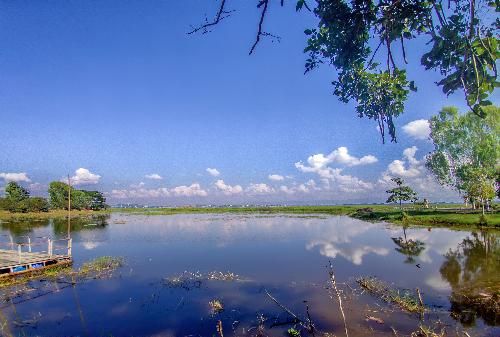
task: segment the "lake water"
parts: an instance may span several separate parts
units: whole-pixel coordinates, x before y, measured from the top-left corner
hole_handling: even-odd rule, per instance
[[[267,295],[266,291],[303,320],[307,321],[306,304],[316,329],[315,336],[345,336],[344,327],[336,295],[332,290],[327,266],[331,260],[342,297],[349,336],[377,336],[394,335],[393,329],[401,336],[407,336],[421,324],[445,329],[451,336],[465,329],[471,336],[500,336],[499,318],[488,316],[450,302],[449,295],[463,288],[473,289],[500,282],[500,240],[497,232],[455,231],[446,229],[406,228],[380,223],[369,223],[342,216],[244,215],[240,214],[149,216],[116,213],[99,219],[73,220],[72,228],[74,268],[91,259],[105,255],[125,257],[125,265],[117,270],[111,278],[86,281],[73,287],[55,285],[51,292],[26,294],[1,303],[1,313],[8,323],[2,326],[3,335],[80,336],[216,336],[218,320],[222,323],[224,336],[285,336],[288,329],[294,326],[291,317]],[[375,276],[399,289],[420,289],[424,303],[431,308],[421,321],[420,314],[410,314],[361,290],[355,280],[362,276]],[[24,236],[62,238],[67,235],[66,221],[43,221],[34,222],[1,223],[2,238],[12,235],[15,241],[25,242]],[[242,279],[234,281],[188,280],[180,284],[168,282],[167,278],[199,272],[203,276],[214,271],[235,273]],[[208,303],[213,299],[220,299],[225,309],[215,314]],[[404,246],[404,242],[414,242],[413,249]],[[367,316],[383,320],[382,325]],[[302,328],[302,337],[309,334]]]

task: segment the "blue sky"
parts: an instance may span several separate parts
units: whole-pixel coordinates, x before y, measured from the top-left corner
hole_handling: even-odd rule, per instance
[[[283,37],[280,43],[265,38],[251,57],[248,52],[255,36],[259,12],[252,1],[234,1],[232,7],[237,11],[209,34],[186,35],[192,25],[198,25],[206,15],[215,14],[216,2],[199,0],[173,1],[138,1],[4,1],[0,3],[0,126],[0,185],[12,179],[31,187],[33,194],[43,195],[49,182],[71,174],[80,187],[105,191],[111,203],[126,202],[161,205],[192,203],[290,202],[295,203],[383,201],[388,178],[398,174],[413,182],[422,195],[446,200],[456,198],[454,193],[437,188],[423,168],[421,158],[432,149],[430,142],[422,138],[425,127],[415,122],[403,130],[403,126],[415,120],[427,119],[445,105],[464,107],[462,94],[445,97],[434,83],[439,78],[436,74],[422,71],[418,64],[424,41],[416,41],[407,51],[410,60],[409,73],[420,89],[410,97],[404,115],[397,119],[399,143],[382,145],[374,121],[356,118],[353,105],[340,103],[332,94],[331,80],[336,77],[334,69],[325,66],[304,76],[304,29],[316,25],[315,19],[307,13],[296,13],[292,4],[282,8],[272,6],[265,29]],[[215,168],[220,174],[209,173],[206,168]],[[145,178],[152,174],[160,175],[162,179]]]

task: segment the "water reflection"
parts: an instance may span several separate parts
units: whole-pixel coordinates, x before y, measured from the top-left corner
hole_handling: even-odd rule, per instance
[[[494,325],[500,324],[499,298],[500,288],[500,242],[498,233],[485,231],[472,233],[461,242],[456,249],[450,250],[445,256],[445,260],[440,269],[441,276],[450,284],[452,291],[451,298],[451,309],[454,317],[458,318],[465,325],[475,325],[477,317],[481,317],[488,323]]]
[[[247,214],[150,216],[113,214],[102,218],[75,219],[72,225],[75,265],[101,255],[124,256],[127,264],[118,279],[101,281],[58,293],[16,308],[17,314],[29,317],[40,311],[44,316],[35,333],[43,335],[99,335],[103,332],[96,327],[104,326],[114,335],[150,335],[167,331],[172,335],[212,335],[218,318],[229,328],[238,319],[241,329],[254,325],[257,315],[263,313],[269,317],[279,313],[279,308],[266,297],[262,289],[268,289],[293,311],[301,314],[304,310],[304,299],[309,302],[314,320],[323,330],[339,334],[342,324],[324,288],[328,279],[324,266],[332,259],[340,283],[361,276],[376,276],[401,288],[421,289],[426,305],[439,307],[440,313],[433,314],[432,319],[438,317],[453,328],[459,323],[450,317],[448,309],[462,308],[454,296],[459,290],[473,288],[478,293],[484,292],[488,284],[499,283],[499,244],[497,234],[439,229],[428,230],[369,223],[347,217],[290,216],[286,215],[256,216]],[[409,335],[419,323],[417,318],[401,313],[391,313],[383,318],[388,324],[365,332],[368,306],[377,307],[382,304],[368,294],[348,302],[349,321],[353,328],[353,336],[384,336],[392,333],[389,323],[403,334]],[[249,282],[220,284],[211,283],[192,291],[161,287],[163,278],[187,271],[207,273],[211,271],[234,272]],[[41,222],[29,222],[17,227],[13,224],[1,224],[1,233],[7,235],[17,233],[38,236],[67,236],[67,224],[65,219]],[[219,297],[228,309],[218,317],[211,316],[207,302]],[[481,335],[485,324],[499,324],[483,315],[476,313],[474,335]],[[269,332],[268,336],[284,336],[288,327],[283,327]],[[67,311],[73,316],[58,320],[53,318]],[[466,324],[472,319],[465,317],[457,321]],[[496,328],[487,328],[488,333],[495,336]],[[238,335],[229,329],[224,335]],[[103,299],[98,307],[95,298]]]
[[[406,232],[407,227],[403,225],[403,231],[404,237],[392,237],[393,242],[397,245],[396,251],[406,256],[405,263],[411,264],[415,263],[415,258],[419,256],[425,249],[425,244],[423,241],[416,239],[408,239]]]

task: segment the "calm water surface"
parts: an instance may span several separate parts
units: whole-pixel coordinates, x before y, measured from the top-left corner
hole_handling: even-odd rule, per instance
[[[419,327],[419,314],[408,314],[361,291],[354,280],[361,276],[375,276],[401,289],[420,288],[425,303],[431,307],[431,312],[425,315],[423,324],[437,321],[452,335],[465,329],[473,336],[499,336],[498,317],[485,317],[450,302],[449,295],[464,287],[474,288],[500,281],[500,239],[496,232],[475,232],[440,229],[419,229],[369,223],[342,216],[246,215],[193,215],[149,216],[113,214],[104,218],[73,221],[73,254],[76,268],[86,261],[103,255],[122,256],[126,262],[110,279],[91,280],[72,287],[55,285],[53,291],[44,295],[37,292],[2,302],[1,313],[8,323],[3,328],[3,334],[56,336],[216,336],[216,324],[221,319],[225,336],[286,336],[286,330],[293,326],[288,315],[266,295],[265,289],[297,315],[305,319],[307,304],[317,330],[343,336],[343,325],[337,302],[330,297],[327,264],[332,261],[337,279],[344,294],[344,304],[350,336],[384,336],[393,334],[392,326],[401,335],[408,335]],[[66,221],[1,223],[1,233],[4,240],[11,234],[16,242],[25,242],[25,236],[62,238],[67,235]],[[237,273],[244,280],[231,282],[223,281],[188,282],[176,287],[164,279],[180,275],[186,271],[204,274],[214,271]],[[224,304],[224,311],[214,314],[207,302],[217,298]],[[400,243],[410,240],[418,243],[414,249],[407,249]],[[382,324],[367,320],[367,315],[381,318],[386,323]]]

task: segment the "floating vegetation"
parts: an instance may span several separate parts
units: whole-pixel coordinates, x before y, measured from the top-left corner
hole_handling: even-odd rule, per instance
[[[102,278],[106,276],[110,276],[110,273],[123,265],[124,259],[120,257],[103,256],[93,260],[89,262],[84,263],[77,273],[81,276],[88,276],[90,275],[94,278]]]
[[[464,324],[469,325],[475,321],[476,316],[481,316],[489,325],[500,325],[500,292],[498,289],[500,286],[496,285],[493,290],[489,289],[481,291],[475,291],[465,290],[453,292],[450,297],[452,316],[460,321]]]
[[[216,314],[221,312],[224,311],[224,307],[222,303],[219,299],[214,299],[208,302],[213,314]]]
[[[203,282],[210,281],[220,281],[229,282],[241,281],[245,280],[238,275],[234,273],[230,272],[225,273],[216,271],[214,271],[204,274],[198,271],[196,272],[192,272],[184,271],[183,273],[177,276],[165,278],[163,281],[165,285],[172,287],[176,287],[185,289],[190,290],[196,288],[200,288]]]
[[[75,270],[70,266],[58,266],[38,271],[34,271],[28,274],[10,277],[5,277],[0,280],[0,301],[6,302],[16,298],[22,298],[23,301],[31,298],[24,298],[30,293],[35,292],[33,298],[41,296],[40,292],[43,288],[47,288],[49,284],[64,284],[67,286],[72,286],[90,279],[101,279],[111,277],[114,271],[118,268],[123,265],[123,258],[119,257],[103,256],[83,264],[79,269]],[[55,291],[51,290],[41,294],[47,294]]]
[[[392,288],[384,282],[374,277],[361,277],[356,280],[357,282],[363,289],[380,298],[386,302],[395,304],[404,310],[414,313],[425,311],[425,307],[420,298],[419,292],[417,292],[418,297],[409,290],[401,290]]]
[[[431,327],[420,325],[418,330],[411,333],[410,337],[444,337],[445,335],[445,331],[443,327],[439,332],[437,332]]]
[[[300,331],[293,328],[291,328],[287,330],[287,332],[288,336],[293,337],[301,337]]]

